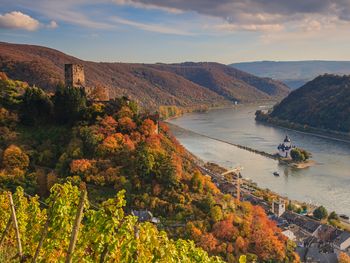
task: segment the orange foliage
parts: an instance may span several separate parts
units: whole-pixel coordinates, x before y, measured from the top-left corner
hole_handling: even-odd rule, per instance
[[[116,152],[119,148],[120,146],[115,136],[107,136],[99,147],[100,152],[105,153],[112,153]]]
[[[128,149],[130,151],[135,149],[135,146],[133,142],[129,137],[128,135],[124,135],[123,142],[123,146],[125,146],[127,150]]]
[[[238,236],[235,242],[234,246],[236,253],[246,253],[248,246],[247,248],[247,243],[242,236]]]
[[[339,263],[350,263],[350,256],[349,256],[346,254],[342,252],[339,254],[339,255],[338,259]]]
[[[119,128],[124,132],[129,133],[135,129],[136,129],[136,125],[130,117],[123,117],[118,120]]]
[[[212,233],[204,233],[206,234],[202,234],[201,239],[200,237],[199,245],[204,249],[209,252],[214,252],[216,249],[218,245],[218,241],[214,236]]]
[[[141,134],[139,132],[135,131],[131,133],[130,138],[134,143],[135,144],[139,143],[140,142],[142,138],[141,139]]]
[[[107,116],[101,120],[100,123],[100,132],[104,134],[105,135],[109,135],[113,134],[116,130],[118,124],[116,120],[112,117],[111,116]]]
[[[92,164],[90,160],[84,159],[79,159],[77,160],[73,160],[70,165],[70,171],[73,173],[83,174],[90,170],[92,168]]]
[[[252,252],[256,254],[260,258],[267,261],[273,259],[273,258],[281,260],[285,259],[285,246],[286,238],[282,237],[281,231],[273,222],[268,219],[264,211],[261,207],[257,206],[252,210],[253,216],[253,221],[251,227],[251,246]]]
[[[145,119],[142,124],[140,129],[141,133],[145,135],[146,136],[150,136],[156,134],[156,131],[157,127],[154,122],[150,119]]]
[[[218,238],[218,239],[222,239],[227,241],[231,241],[236,238],[239,234],[239,232],[237,228],[233,225],[233,215],[229,215],[227,218],[214,224],[213,228],[213,232],[214,236]]]
[[[150,148],[155,149],[160,149],[161,147],[161,143],[160,139],[158,135],[154,135],[147,137],[145,141],[146,141],[146,143]]]

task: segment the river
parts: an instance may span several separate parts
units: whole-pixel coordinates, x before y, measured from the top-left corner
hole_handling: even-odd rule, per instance
[[[200,158],[205,161],[215,162],[227,168],[232,168],[240,165],[245,168],[242,172],[243,177],[251,179],[261,187],[267,188],[291,199],[307,202],[316,205],[323,205],[330,211],[335,211],[340,214],[350,215],[350,144],[332,139],[271,126],[255,122],[254,118],[255,111],[262,108],[262,105],[241,105],[234,108],[213,110],[203,113],[190,113],[169,122],[195,133],[190,132],[179,129],[173,129],[173,133],[183,146]],[[282,142],[287,133],[293,144],[307,150],[313,154],[312,159],[317,162],[314,166],[300,170],[280,165],[276,161],[248,151],[240,149],[227,143],[201,136],[198,133],[228,142],[245,146],[270,153],[276,153],[278,144]],[[280,172],[280,177],[272,176],[275,171]]]

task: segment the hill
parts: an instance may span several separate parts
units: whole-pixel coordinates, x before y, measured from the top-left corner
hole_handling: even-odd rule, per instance
[[[47,90],[53,90],[59,81],[63,81],[64,75],[63,69],[65,63],[79,63],[84,65],[87,85],[92,87],[99,86],[107,87],[111,98],[124,95],[128,95],[144,106],[153,108],[160,105],[172,105],[184,107],[212,106],[228,104],[236,100],[243,102],[251,102],[268,99],[279,99],[288,94],[288,88],[282,83],[268,79],[259,78],[224,65],[213,63],[187,63],[175,65],[111,63],[84,61],[56,50],[40,46],[2,43],[0,45],[0,70],[6,73],[9,77],[27,82],[32,85],[36,85]]]
[[[280,80],[293,89],[299,88],[309,81],[320,75],[327,73],[332,74],[340,74],[338,75],[350,74],[350,61],[261,61],[257,62],[252,62],[234,63],[230,65],[236,68],[245,71],[260,77],[268,77],[273,79]]]
[[[268,78],[260,78],[250,74],[222,64],[204,62],[198,63],[186,62],[188,63],[174,64],[164,64],[150,65],[151,67],[177,74],[201,86],[205,87],[222,96],[232,101],[251,101],[264,99],[268,99],[272,97],[280,98],[286,96],[290,90],[283,84]]]
[[[66,253],[79,194],[76,186],[86,186],[91,205],[98,208],[86,212],[85,218],[82,222],[83,227],[77,247],[82,259],[88,258],[90,262],[132,262],[127,254],[140,257],[143,250],[147,251],[148,260],[140,258],[136,262],[203,262],[200,256],[207,258],[215,254],[230,263],[237,262],[241,256],[246,256],[248,262],[295,262],[294,244],[287,239],[273,221],[268,218],[263,208],[236,199],[231,195],[222,193],[208,176],[204,175],[193,156],[185,150],[171,134],[168,127],[155,116],[139,112],[137,104],[125,97],[102,103],[90,101],[82,89],[71,87],[59,87],[54,94],[48,94],[41,89],[8,79],[5,74],[0,74],[0,157],[0,189],[18,189],[15,200],[21,234],[24,239],[24,250],[32,256],[45,221],[45,215],[53,215],[48,232],[49,242],[44,242],[41,258],[55,256],[60,262]],[[158,219],[153,222],[174,241],[169,240],[154,227],[150,228],[143,224],[135,224],[136,218],[122,215],[134,212],[138,215],[146,214],[149,222],[149,211]],[[17,187],[22,186],[27,194],[39,194],[43,202],[50,194],[45,211],[38,209],[37,198],[29,207],[18,202],[23,191]],[[8,218],[9,209],[8,202],[0,194],[0,216]],[[11,231],[5,245],[14,248],[14,231]],[[164,246],[181,245],[181,250],[167,248],[166,252],[159,252],[151,244],[163,251]],[[194,248],[193,242],[181,243],[180,239],[191,239],[207,253]],[[185,260],[190,257],[185,248],[192,249],[197,260]],[[0,232],[4,233],[7,221],[0,221]],[[106,260],[95,260],[107,250]],[[171,256],[178,259],[183,254],[183,260],[170,260]],[[0,260],[3,253],[3,245],[0,249]]]
[[[302,125],[305,125],[321,129],[349,133],[350,131],[350,76],[327,75],[327,74],[318,77],[304,85],[304,86],[294,91],[277,105],[275,107],[269,116],[275,118]]]

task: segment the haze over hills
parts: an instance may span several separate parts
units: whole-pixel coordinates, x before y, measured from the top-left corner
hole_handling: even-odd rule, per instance
[[[26,81],[30,84],[34,84],[45,89],[53,89],[58,82],[64,80],[64,63],[77,63],[84,64],[87,86],[102,86],[107,87],[111,97],[127,95],[137,100],[144,106],[153,107],[161,105],[173,105],[185,107],[194,107],[202,105],[209,106],[229,104],[234,101],[247,102],[270,99],[280,99],[287,95],[289,91],[288,87],[280,82],[265,78],[260,78],[230,67],[216,63],[153,64],[109,63],[84,61],[56,50],[40,46],[4,43],[0,44],[0,71],[6,72],[11,78]]]
[[[307,125],[312,127],[350,133],[350,76],[327,75],[319,76],[302,87],[294,91],[279,104],[274,109],[270,115],[272,117],[303,125]]]
[[[313,61],[265,61],[249,62],[235,63],[231,64],[231,66],[250,73],[260,77],[266,77],[282,81],[292,89],[298,88],[302,86],[307,82],[311,80],[320,75],[327,73],[332,74],[345,75],[350,74],[350,61],[324,61],[317,60]]]

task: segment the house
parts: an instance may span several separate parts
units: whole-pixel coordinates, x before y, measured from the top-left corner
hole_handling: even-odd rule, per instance
[[[300,227],[312,235],[315,236],[317,232],[317,230],[322,224],[319,222],[313,219],[309,218],[305,216],[302,216],[296,213],[289,211],[287,211],[281,216],[285,219],[291,224],[294,224]]]
[[[283,231],[282,230],[282,234],[288,238],[288,239],[292,241],[296,241],[296,237],[295,235],[291,230],[287,229]]]
[[[350,247],[350,232],[344,231],[338,231],[340,232],[339,235],[337,235],[333,241],[334,247],[340,250],[344,250],[343,251]]]
[[[317,229],[314,234],[315,237],[321,241],[326,242],[330,242],[332,239],[333,234],[336,230],[336,228],[332,226],[326,224],[322,224]]]
[[[158,218],[154,217],[153,216],[151,212],[147,210],[133,210],[132,209],[131,214],[137,217],[139,222],[150,222],[156,224],[160,223],[160,220]]]
[[[338,261],[337,254],[335,253],[323,253],[319,248],[315,247],[308,248],[302,247],[298,247],[297,246],[296,251],[300,257],[301,262],[312,263],[337,263]]]
[[[272,206],[272,213],[273,213],[279,217],[284,213],[286,209],[284,200],[280,200],[278,201],[273,201]]]

